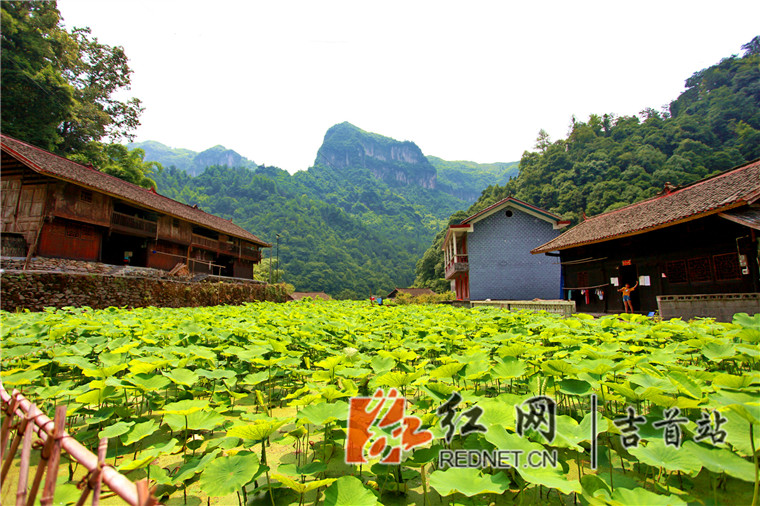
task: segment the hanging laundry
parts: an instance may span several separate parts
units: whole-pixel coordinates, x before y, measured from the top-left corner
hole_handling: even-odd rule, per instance
[[[604,300],[604,292],[601,288],[597,288],[599,289],[596,289],[596,294],[600,301]]]

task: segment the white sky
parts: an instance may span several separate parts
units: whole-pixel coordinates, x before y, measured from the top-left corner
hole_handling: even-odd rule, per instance
[[[123,46],[133,71],[131,95],[141,99],[145,108],[135,140],[155,140],[171,146],[201,151],[219,143],[261,164],[274,165],[292,172],[310,167],[328,127],[346,120],[363,129],[398,139],[415,141],[426,155],[481,162],[518,161],[523,151],[533,149],[538,130],[544,127],[554,140],[565,137],[572,114],[584,122],[591,113],[635,114],[646,107],[661,108],[679,95],[688,76],[733,54],[741,54],[741,46],[760,33],[760,1],[529,1],[370,1],[114,0],[58,0],[66,28],[89,26],[102,43]]]

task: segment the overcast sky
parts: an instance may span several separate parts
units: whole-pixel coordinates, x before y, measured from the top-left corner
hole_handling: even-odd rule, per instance
[[[413,140],[427,156],[480,162],[517,161],[525,150],[533,149],[538,131],[545,128],[554,140],[565,137],[572,115],[583,121],[591,114],[633,115],[647,107],[661,108],[679,95],[688,76],[733,54],[741,54],[741,46],[760,33],[760,1],[521,1],[332,1],[58,0],[66,28],[89,26],[102,43],[123,46],[134,72],[129,95],[141,99],[145,109],[135,138],[200,151],[221,143],[260,164],[275,165],[292,172],[310,167],[328,127],[343,121],[400,140]]]

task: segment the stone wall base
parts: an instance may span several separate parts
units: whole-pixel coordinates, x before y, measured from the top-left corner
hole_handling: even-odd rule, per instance
[[[235,282],[213,281],[197,282],[133,276],[118,276],[91,273],[7,271],[0,273],[0,309],[7,311],[28,310],[39,311],[47,307],[59,308],[69,306],[79,307],[86,306],[96,309],[111,307],[195,307],[225,304],[233,305],[256,301],[267,301],[284,302],[289,298],[283,285],[269,285],[259,282]]]

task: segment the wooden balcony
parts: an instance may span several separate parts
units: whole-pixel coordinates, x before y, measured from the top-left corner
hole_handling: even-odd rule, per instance
[[[157,227],[157,223],[153,221],[148,220],[134,216],[114,211],[111,216],[111,228],[115,230],[148,237],[156,235]]]
[[[468,272],[469,270],[468,255],[456,255],[445,267],[445,279],[450,279],[454,277],[457,273]]]
[[[192,239],[191,243],[193,247],[197,247],[209,250],[215,252],[219,250],[219,242],[220,241],[196,234],[192,234]]]
[[[254,261],[261,261],[261,251],[254,247],[243,245],[242,247],[236,244],[225,241],[220,241],[196,234],[192,234],[192,247],[199,248],[230,256],[243,258]]]

